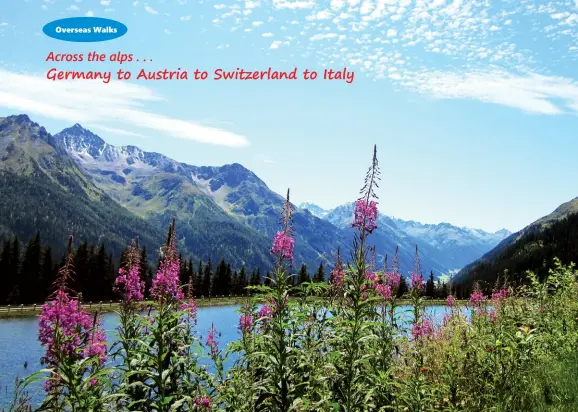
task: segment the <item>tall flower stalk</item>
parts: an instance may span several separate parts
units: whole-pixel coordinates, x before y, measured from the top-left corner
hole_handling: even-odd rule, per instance
[[[39,341],[45,349],[45,354],[41,361],[48,369],[49,377],[45,384],[47,395],[43,407],[53,410],[91,411],[102,406],[103,367],[106,360],[106,337],[101,327],[98,314],[91,315],[82,307],[80,298],[67,286],[73,276],[73,254],[72,249],[73,237],[69,236],[68,251],[64,264],[61,268],[53,285],[54,291],[42,308],[39,324]]]
[[[375,275],[371,270],[368,260],[370,249],[367,244],[367,238],[377,227],[377,202],[378,198],[375,192],[380,178],[376,147],[374,147],[372,162],[367,172],[364,185],[360,192],[360,197],[355,203],[352,227],[356,229],[353,251],[353,263],[348,265],[345,279],[343,304],[336,314],[336,327],[340,329],[336,334],[335,348],[339,351],[340,360],[338,370],[336,400],[342,407],[344,411],[358,411],[367,406],[367,400],[371,398],[372,392],[372,387],[365,372],[370,369],[370,359],[366,350],[375,336],[370,322],[376,319],[377,313],[374,300],[368,299],[368,291],[375,286]]]
[[[143,377],[139,372],[135,360],[139,354],[140,339],[143,327],[143,323],[138,313],[139,309],[139,303],[144,297],[144,281],[141,275],[141,256],[137,238],[129,244],[124,254],[124,264],[119,270],[114,286],[114,290],[122,299],[119,311],[119,324],[117,328],[118,340],[114,347],[113,356],[119,365],[120,383],[122,390],[127,396],[118,399],[118,404],[123,406],[136,405],[144,401],[145,393],[142,386],[136,385]]]
[[[292,206],[290,202],[290,192],[288,189],[281,216],[281,222],[282,229],[275,235],[270,253],[277,259],[270,291],[266,297],[270,311],[270,327],[263,338],[270,343],[265,344],[264,361],[269,364],[269,369],[264,375],[261,384],[266,388],[262,398],[264,403],[256,407],[272,407],[276,410],[284,412],[290,410],[295,396],[295,389],[291,383],[291,379],[294,366],[294,355],[291,349],[292,344],[290,331],[291,329],[288,303],[289,293],[293,283],[287,269],[291,267],[293,256],[294,240],[292,222]]]

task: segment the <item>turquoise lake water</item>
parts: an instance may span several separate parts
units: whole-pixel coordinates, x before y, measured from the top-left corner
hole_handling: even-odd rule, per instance
[[[15,377],[23,377],[42,368],[39,361],[44,352],[37,338],[38,328],[38,316],[17,318],[0,318],[0,408],[8,406],[11,400]],[[240,336],[237,328],[239,316],[237,311],[241,306],[216,306],[198,308],[198,323],[197,330],[204,341],[212,322],[221,335],[218,339],[220,347],[224,349],[231,342]],[[110,340],[114,339],[118,316],[114,313],[108,313],[103,315],[103,325]],[[425,308],[435,321],[441,321],[448,307],[443,306],[429,306]],[[43,396],[41,382],[28,389],[34,400],[38,400]],[[399,307],[400,312],[406,312],[410,307]],[[28,363],[27,368],[23,368],[26,361]]]

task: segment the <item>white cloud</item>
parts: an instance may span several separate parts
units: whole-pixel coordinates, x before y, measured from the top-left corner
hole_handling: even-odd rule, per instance
[[[389,37],[395,37],[397,34],[397,30],[393,29],[388,29],[386,34],[388,38]]]
[[[245,3],[245,8],[247,9],[251,9],[256,8],[260,6],[260,2],[258,1],[254,1],[246,0]]]
[[[111,2],[111,0],[101,0],[100,3],[101,5],[105,6],[109,6]]]
[[[151,7],[147,5],[144,8],[147,12],[153,15],[157,15],[158,13],[158,11],[157,11]]]
[[[272,37],[273,35],[273,33],[269,32],[265,32],[267,33],[263,33],[262,36],[263,37]]]
[[[86,14],[87,17],[92,17],[94,16],[94,12],[91,10],[89,10]]]
[[[272,49],[278,49],[282,43],[281,41],[273,41],[270,46],[269,48]]]
[[[313,8],[316,3],[312,0],[298,0],[294,1],[286,0],[273,0],[273,4],[275,8],[280,9],[306,9]]]
[[[251,23],[254,27],[258,27],[264,24],[263,23],[262,21],[255,21]]]
[[[79,9],[79,7],[73,4],[74,5],[70,5],[67,9],[67,10],[72,11],[78,11]]]
[[[213,6],[215,9],[219,10],[227,8],[228,7],[224,4],[217,4]]]
[[[223,129],[203,126],[197,123],[150,112],[145,109],[146,102],[161,102],[165,100],[156,95],[151,88],[136,84],[114,81],[106,85],[100,81],[47,81],[46,77],[16,73],[0,69],[0,107],[22,112],[75,123],[95,124],[108,128],[107,123],[128,125],[131,129],[144,129],[154,133],[162,138],[166,136],[209,144],[233,147],[243,147],[250,144],[246,137]]]
[[[123,129],[111,127],[106,126],[97,124],[89,124],[86,126],[90,129],[96,129],[115,134],[120,135],[135,137],[145,137],[141,134],[133,132]]]
[[[187,21],[191,20],[191,16],[181,16],[180,19],[182,21]]]
[[[496,70],[465,73],[429,72],[418,73],[410,77],[410,81],[415,89],[441,99],[473,99],[506,106],[537,114],[560,114],[569,110],[578,114],[578,82],[562,77],[547,76],[531,73],[524,75],[518,75],[496,69]]]
[[[321,34],[317,34],[312,36],[309,40],[314,41],[329,39],[338,37],[338,35],[334,33],[323,33]]]

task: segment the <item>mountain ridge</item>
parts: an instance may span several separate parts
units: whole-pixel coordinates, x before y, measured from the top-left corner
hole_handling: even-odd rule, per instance
[[[511,233],[504,228],[493,233],[487,232],[481,229],[460,227],[444,222],[437,224],[426,224],[412,220],[408,221],[388,216],[380,212],[378,216],[378,223],[388,228],[401,239],[414,239],[437,250],[439,260],[451,270],[460,269],[482,255],[496,245],[500,241]],[[352,221],[354,202],[350,202],[328,210],[324,209],[312,203],[301,204],[302,207],[314,209],[315,213],[319,215],[338,226],[347,226]]]

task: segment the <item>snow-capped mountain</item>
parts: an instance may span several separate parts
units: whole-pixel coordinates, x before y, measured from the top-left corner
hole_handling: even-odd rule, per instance
[[[497,245],[502,240],[511,234],[508,230],[503,229],[493,233],[478,229],[458,227],[448,223],[429,224],[413,221],[407,221],[391,217],[380,213],[378,219],[378,225],[387,229],[401,239],[412,238],[435,249],[438,253],[437,258],[445,265],[450,268],[459,269],[477,259]],[[300,206],[307,209],[313,208],[319,216],[340,227],[345,227],[351,224],[353,217],[354,202],[350,202],[329,210],[325,210],[311,203],[305,203]]]
[[[315,204],[304,202],[306,203],[301,203],[298,207],[301,209],[305,209],[310,211],[313,215],[319,218],[325,218],[326,215],[327,217],[328,211]]]

